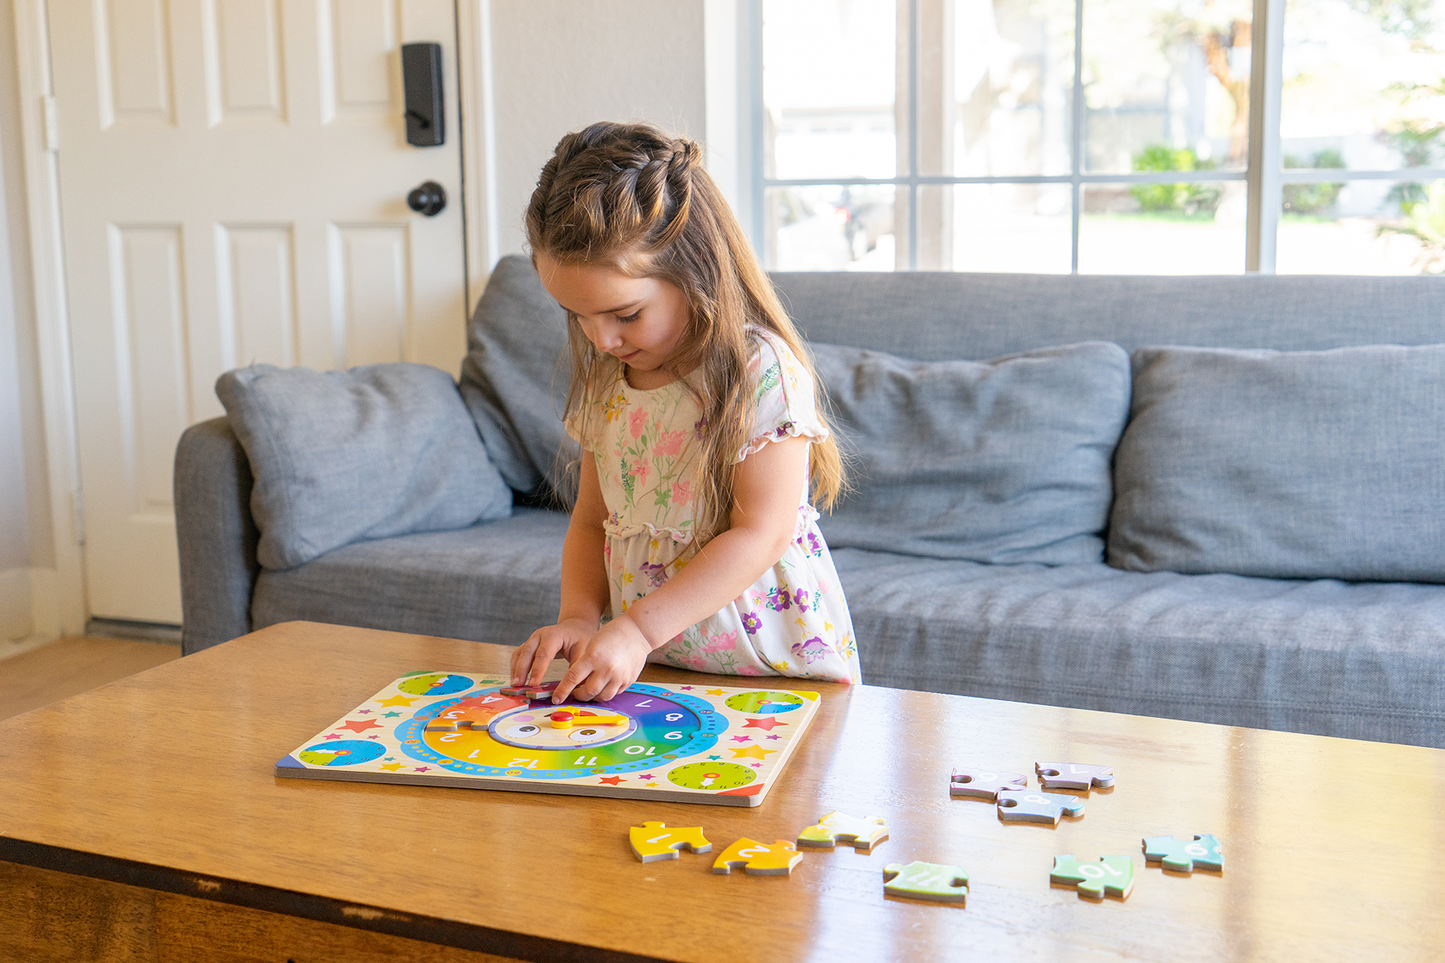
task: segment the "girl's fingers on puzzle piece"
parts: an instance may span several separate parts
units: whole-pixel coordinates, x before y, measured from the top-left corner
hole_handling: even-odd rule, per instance
[[[563,676],[554,690],[552,697],[553,704],[559,704],[570,699],[578,701],[591,701],[575,687],[586,678],[586,670],[579,671],[581,665],[575,662]]]
[[[515,650],[511,658],[510,675],[510,684],[514,686],[523,684],[525,678],[532,664],[532,655],[536,647],[536,633]]]

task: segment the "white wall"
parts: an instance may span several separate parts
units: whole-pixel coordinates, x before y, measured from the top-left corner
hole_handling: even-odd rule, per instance
[[[700,139],[704,136],[706,105],[704,74],[704,2],[698,0],[491,0],[495,178],[495,212],[499,255],[524,249],[523,215],[540,170],[563,135],[598,120],[648,120],[670,132]]]
[[[480,25],[486,15],[490,73],[471,71],[489,89],[467,91],[474,104],[467,113],[478,118],[477,103],[489,105],[484,156],[469,158],[469,190],[491,201],[483,216],[492,223],[485,263],[524,247],[523,213],[540,169],[563,134],[597,120],[648,120],[674,133],[703,139],[707,113],[705,87],[704,0],[463,0],[463,23]],[[57,633],[57,567],[51,490],[65,490],[49,479],[40,355],[32,274],[16,42],[16,3],[35,5],[34,0],[0,0],[0,255],[0,659]]]
[[[54,562],[39,377],[25,190],[16,57],[14,0],[0,0],[0,68],[0,657],[45,640],[56,622],[54,611],[36,612],[36,606],[46,606],[53,588]]]

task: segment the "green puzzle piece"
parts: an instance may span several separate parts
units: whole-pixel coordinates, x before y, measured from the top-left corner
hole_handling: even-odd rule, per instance
[[[1133,887],[1134,865],[1131,858],[1123,856],[1103,857],[1096,861],[1081,861],[1070,855],[1054,856],[1054,865],[1051,875],[1051,882],[1069,885],[1075,885],[1079,896],[1094,899],[1102,899],[1106,894],[1121,899],[1127,898]]]
[[[1178,872],[1192,872],[1195,868],[1222,872],[1223,865],[1222,844],[1218,838],[1210,834],[1196,834],[1190,839],[1180,839],[1168,836],[1143,838],[1143,847],[1146,860],[1150,862],[1161,862],[1164,869]]]
[[[951,865],[939,865],[916,860],[908,864],[890,863],[883,870],[885,895],[949,902],[965,903],[968,891],[968,874],[962,867]]]

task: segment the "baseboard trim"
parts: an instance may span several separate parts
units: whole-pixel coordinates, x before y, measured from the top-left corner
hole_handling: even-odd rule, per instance
[[[86,625],[86,635],[128,640],[159,642],[177,645],[181,644],[182,638],[181,626],[174,624],[103,618],[90,618]]]
[[[0,643],[9,644],[28,638],[34,634],[32,607],[31,568],[22,567],[0,571]]]
[[[0,571],[0,629],[0,660],[34,650],[60,638],[56,573],[54,569],[32,567]]]

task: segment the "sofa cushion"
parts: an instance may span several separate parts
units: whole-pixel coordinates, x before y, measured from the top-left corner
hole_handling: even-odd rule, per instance
[[[317,621],[511,645],[523,643],[533,630],[555,621],[559,610],[562,546],[569,519],[566,513],[518,506],[510,518],[484,522],[465,529],[415,534],[345,546],[296,569],[260,572],[250,610],[253,629],[291,620]]]
[[[511,488],[531,494],[549,487],[570,502],[576,483],[573,468],[581,454],[575,442],[567,436],[561,422],[570,380],[565,313],[543,287],[529,260],[523,257],[507,257],[496,266],[468,326],[468,354],[461,369],[460,390],[495,464]]]
[[[1116,454],[1115,495],[1108,546],[1109,564],[1140,571],[1223,572],[1266,577],[1445,582],[1445,382],[1445,345],[1353,347],[1314,352],[1180,348],[1140,348],[1132,357],[1135,376],[1132,418]]]
[[[820,524],[831,547],[888,550],[912,555],[986,562],[1034,562],[1068,564],[1101,561],[1111,492],[1110,461],[1129,410],[1129,359],[1118,345],[1090,342],[1035,351],[984,362],[956,361],[917,362],[867,350],[825,344],[813,345],[819,378],[825,387],[848,460],[851,491]]]
[[[983,565],[846,549],[832,553],[852,614],[865,683],[1015,701],[1445,748],[1445,588],[1440,585],[1277,580],[1224,575],[1128,572],[1106,566]]]
[[[258,561],[267,569],[289,569],[351,542],[412,532],[465,527],[481,519],[507,516],[511,509],[511,492],[489,460],[475,426],[449,374],[421,364],[393,363],[324,372],[259,364],[222,374],[215,387],[249,460],[255,480],[250,507],[259,528]]]

